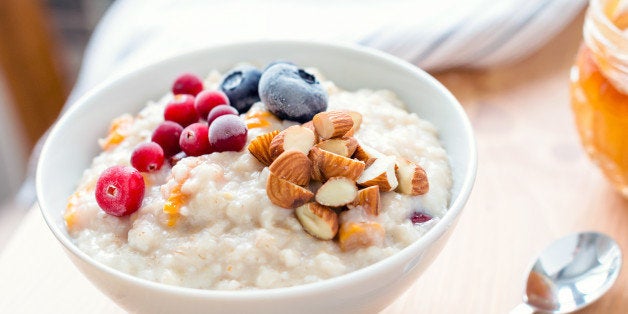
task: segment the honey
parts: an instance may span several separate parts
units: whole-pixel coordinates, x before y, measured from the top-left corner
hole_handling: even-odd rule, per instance
[[[254,112],[250,112],[245,115],[245,121],[248,129],[255,128],[264,128],[270,126],[271,123],[269,122],[268,118],[272,116],[271,112],[265,111],[252,111]]]
[[[187,163],[187,171],[178,177],[176,175],[175,178],[176,183],[170,190],[165,203],[163,207],[163,211],[166,215],[166,220],[165,222],[168,227],[174,227],[181,217],[180,209],[185,205],[186,205],[189,200],[190,196],[182,191],[183,186],[190,176],[193,169],[201,163],[200,159],[194,159],[192,163]]]
[[[571,101],[576,123],[581,140],[586,151],[593,161],[598,165],[609,180],[627,198],[628,196],[628,61],[622,59],[623,54],[628,54],[628,33],[624,34],[622,29],[627,26],[628,14],[617,14],[618,0],[592,0],[588,11],[584,29],[584,42],[580,48],[571,72]]]
[[[99,144],[103,150],[109,150],[121,143],[126,137],[128,129],[133,122],[133,118],[130,114],[125,114],[113,120],[109,128],[108,134],[106,138],[99,140]]]
[[[177,222],[180,216],[180,212],[179,211],[182,206],[186,203],[188,199],[188,195],[181,192],[181,186],[177,185],[171,192],[171,193],[163,207],[163,212],[168,215],[167,224],[169,227],[173,227]]]
[[[85,190],[82,189],[78,190],[69,197],[63,217],[67,227],[68,231],[72,231],[77,223],[78,217],[78,212],[76,208],[78,202],[80,198],[85,192]]]

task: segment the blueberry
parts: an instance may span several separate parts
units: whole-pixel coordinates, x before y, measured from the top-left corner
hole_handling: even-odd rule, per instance
[[[279,64],[286,64],[295,65],[294,63],[290,61],[284,60],[279,59],[271,62],[267,64],[265,68],[264,68],[262,72],[264,72],[268,69],[274,65]]]
[[[317,79],[313,75],[294,65],[286,63],[278,63],[269,67],[262,75],[259,85],[259,92],[261,100],[263,101],[271,112],[280,118],[299,122],[303,123],[311,120],[314,115],[327,109],[327,94]]]
[[[244,113],[248,111],[252,105],[260,100],[258,92],[258,86],[261,75],[261,71],[254,67],[250,66],[241,66],[228,71],[220,85],[220,89],[226,94],[229,99],[230,104],[237,109],[239,113]]]

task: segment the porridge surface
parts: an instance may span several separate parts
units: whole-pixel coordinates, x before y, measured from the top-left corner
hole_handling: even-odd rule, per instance
[[[152,131],[163,121],[163,109],[171,94],[156,102],[151,102],[134,117],[128,115],[123,118],[132,120],[124,140],[117,146],[98,155],[83,176],[76,193],[71,197],[66,215],[72,215],[72,225],[68,224],[69,233],[79,248],[97,260],[124,272],[153,281],[194,288],[227,290],[275,288],[309,283],[344,274],[365,267],[397,252],[416,240],[445,214],[449,200],[452,181],[448,157],[438,140],[437,132],[432,124],[406,112],[402,104],[391,91],[360,90],[355,92],[343,91],[328,81],[322,81],[329,95],[329,109],[350,109],[362,114],[363,122],[355,136],[359,143],[367,145],[384,154],[404,157],[417,163],[425,169],[430,183],[430,192],[421,196],[409,196],[391,192],[381,193],[382,209],[376,219],[386,230],[385,244],[347,252],[341,251],[335,241],[318,240],[304,232],[293,211],[271,204],[266,193],[268,170],[244,149],[240,152],[226,152],[185,158],[171,168],[166,162],[160,172],[145,174],[146,190],[142,207],[135,214],[120,218],[108,215],[99,208],[94,196],[94,187],[101,172],[112,165],[128,165],[131,152],[137,144],[150,140]],[[178,191],[188,196],[182,204],[178,218],[164,212],[164,206],[171,195]],[[248,141],[261,134],[294,124],[277,120],[267,127],[249,129]],[[413,225],[408,217],[415,211],[426,212],[435,218],[426,223]],[[213,71],[206,80],[206,86],[215,88],[222,75]],[[258,102],[251,111],[264,110],[264,105]]]

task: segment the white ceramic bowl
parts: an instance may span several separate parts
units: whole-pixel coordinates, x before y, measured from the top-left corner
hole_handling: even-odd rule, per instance
[[[260,41],[219,46],[180,55],[151,65],[134,72],[122,75],[99,86],[77,101],[53,128],[43,148],[37,171],[37,190],[39,202],[45,220],[77,267],[102,291],[122,307],[132,312],[211,313],[358,313],[379,311],[392,302],[414,282],[440,252],[452,231],[472,188],[476,172],[476,150],[471,126],[461,106],[448,90],[428,74],[411,65],[393,57],[373,50],[351,46],[289,41]],[[190,72],[205,76],[212,69],[226,71],[236,63],[244,61],[262,66],[275,59],[291,60],[300,65],[317,67],[328,78],[344,89],[353,90],[360,88],[391,89],[409,106],[409,110],[430,121],[438,128],[441,140],[449,155],[453,174],[452,197],[448,211],[441,221],[420,239],[393,256],[360,270],[338,277],[310,284],[286,288],[250,291],[219,291],[184,288],[157,283],[134,277],[99,263],[78,249],[67,234],[62,217],[68,196],[72,194],[84,169],[88,168],[92,159],[99,151],[97,139],[105,134],[110,120],[124,112],[136,113],[149,100],[155,100],[168,91],[175,77],[182,72]]]

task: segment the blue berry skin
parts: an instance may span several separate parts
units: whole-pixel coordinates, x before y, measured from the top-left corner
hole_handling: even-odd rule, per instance
[[[302,123],[312,120],[314,115],[327,109],[327,94],[319,82],[313,75],[294,65],[286,63],[278,63],[269,67],[262,75],[259,85],[259,92],[261,100],[265,103],[270,112],[282,119],[296,121]]]
[[[279,64],[286,64],[295,65],[293,62],[285,60],[274,60],[276,61],[269,62],[266,66],[262,71],[263,72],[264,72],[268,69],[274,65]]]
[[[220,89],[226,94],[229,99],[230,105],[237,109],[240,114],[247,112],[253,104],[259,101],[260,99],[258,91],[258,86],[261,75],[262,74],[260,70],[251,66],[241,66],[228,71],[220,85]]]

